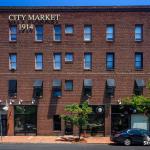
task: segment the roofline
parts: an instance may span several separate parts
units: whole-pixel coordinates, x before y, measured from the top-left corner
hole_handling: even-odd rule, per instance
[[[15,12],[46,12],[150,12],[150,5],[146,5],[144,6],[0,6],[0,12],[10,12],[8,13]]]

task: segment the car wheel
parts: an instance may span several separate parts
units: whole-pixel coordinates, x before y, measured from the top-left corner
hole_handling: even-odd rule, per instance
[[[131,144],[131,140],[129,139],[125,139],[124,142],[125,147],[126,146],[130,146]]]

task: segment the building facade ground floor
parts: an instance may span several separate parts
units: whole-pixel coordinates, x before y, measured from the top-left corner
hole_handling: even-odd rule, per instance
[[[70,122],[64,122],[60,116],[64,113],[56,113],[53,109],[53,114],[52,112],[47,116],[43,116],[41,112],[40,111],[40,105],[9,105],[8,111],[3,110],[4,106],[4,105],[0,107],[1,125],[0,131],[1,135],[77,135],[78,133],[78,129]],[[89,122],[87,126],[83,128],[82,133],[83,135],[90,136],[108,136],[115,133],[128,128],[141,128],[145,129],[150,130],[150,118],[144,114],[141,114],[137,112],[130,106],[104,104],[106,105],[89,105],[91,106],[93,111],[92,112],[89,116]],[[46,111],[46,109],[42,111]]]

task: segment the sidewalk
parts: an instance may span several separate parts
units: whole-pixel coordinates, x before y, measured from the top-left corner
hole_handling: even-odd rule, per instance
[[[63,137],[55,136],[4,136],[0,139],[0,143],[64,143],[69,144],[74,143],[76,142],[67,141],[63,141],[61,138]],[[109,144],[113,142],[111,142],[109,137],[88,137],[87,139],[86,137],[84,141],[81,141],[81,143],[96,144]]]

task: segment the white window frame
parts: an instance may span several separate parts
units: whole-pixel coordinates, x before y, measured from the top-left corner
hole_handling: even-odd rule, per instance
[[[107,25],[106,30],[106,41],[114,41],[114,25]],[[111,28],[112,30],[111,34],[108,30],[108,28]],[[109,38],[108,34],[109,35],[113,36],[111,37],[113,38]]]
[[[40,35],[38,34],[37,34],[37,30],[36,30],[38,26],[41,26],[43,28],[43,25],[36,25],[35,28],[35,41],[39,41],[39,42],[43,41],[43,35],[44,37],[43,32],[44,34],[44,28],[41,35],[40,33],[41,36],[42,34],[42,40],[38,40],[37,35]]]
[[[43,70],[43,54],[41,53],[36,53],[35,56],[35,70]],[[37,56],[40,55],[42,56],[42,60],[39,62],[37,62]],[[37,64],[39,63],[42,63],[42,67],[40,68],[39,69]]]
[[[16,70],[17,68],[17,54],[13,53],[15,54],[11,53],[13,54],[9,54],[9,70]],[[16,62],[15,60],[15,62],[11,61],[11,57],[14,55],[15,57]],[[13,69],[12,64],[16,64],[16,68],[14,68]]]
[[[71,62],[69,63],[73,62],[74,57],[73,59],[73,53],[72,52],[68,52],[66,53],[65,54],[65,62],[69,62],[67,63]],[[72,56],[72,60],[67,60],[67,57],[66,59],[67,54],[71,54]]]
[[[10,26],[9,27],[9,41],[10,41],[14,42],[17,41],[17,25],[12,25]],[[15,27],[16,29],[16,33],[12,33],[11,30],[12,27]],[[16,35],[16,40],[12,40],[11,36],[12,38],[12,35]]]
[[[86,42],[91,41],[92,41],[92,25],[84,25],[84,36],[83,37],[85,42],[88,41]],[[90,32],[88,33],[85,32],[86,28],[89,28],[90,30]],[[90,39],[86,39],[85,37],[86,37],[87,34],[89,36],[90,34]]]
[[[73,25],[69,24],[71,25],[68,24],[66,25],[65,26],[65,34],[73,34],[74,33],[74,29]],[[67,30],[67,27],[71,27],[72,28],[72,32],[67,32],[66,28]]]
[[[60,42],[62,39],[62,32],[61,25],[54,25],[53,30],[53,40],[57,42]],[[59,26],[61,31],[59,34],[56,34],[55,31],[55,27],[58,26]],[[61,39],[57,40],[55,35],[59,35],[61,37],[59,38]]]
[[[143,40],[143,25],[141,24],[136,24],[135,27],[135,33],[134,38],[135,36],[135,41],[139,42],[138,41],[140,42],[141,41]],[[140,28],[140,33],[138,33],[136,32],[136,28]],[[140,38],[136,38],[137,33],[139,36],[140,34]]]
[[[84,53],[84,70],[91,70],[92,68],[92,53]],[[90,55],[90,67],[86,67],[86,64],[85,55]]]
[[[62,58],[61,53],[54,53],[53,56],[53,69],[56,70],[61,70],[62,66]],[[58,68],[56,64],[57,62],[55,60],[55,55],[59,55],[60,57],[60,62],[57,63],[60,63],[60,67]]]

